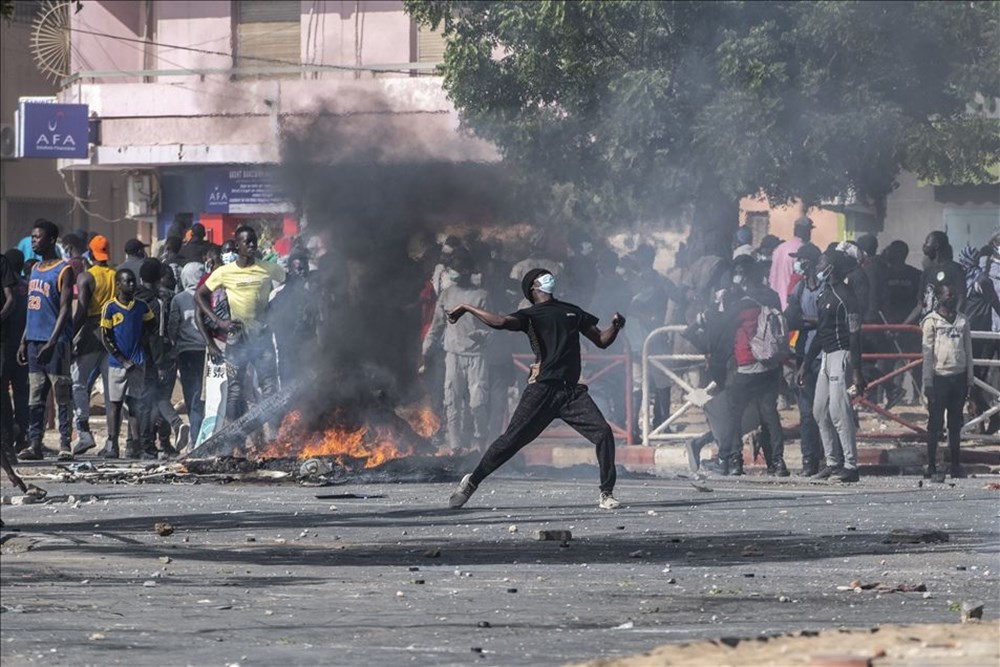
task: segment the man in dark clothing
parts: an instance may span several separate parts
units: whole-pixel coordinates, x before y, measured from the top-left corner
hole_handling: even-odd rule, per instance
[[[125,242],[124,249],[126,259],[116,268],[119,270],[126,269],[132,272],[134,276],[138,279],[143,262],[147,259],[146,249],[148,245],[141,242],[140,240],[133,238]]]
[[[8,302],[9,314],[3,320],[0,341],[3,341],[3,363],[4,377],[0,390],[5,393],[9,390],[13,401],[13,423],[16,427],[13,434],[14,448],[17,453],[28,446],[29,405],[28,401],[29,389],[28,368],[17,363],[16,356],[17,347],[26,327],[28,284],[22,274],[24,266],[24,255],[15,247],[5,252],[5,257],[11,270],[17,279],[13,291],[13,302]]]
[[[586,385],[579,384],[581,369],[580,335],[584,336],[600,349],[609,348],[625,324],[625,318],[616,312],[608,329],[600,330],[596,317],[574,305],[556,300],[553,296],[555,277],[546,269],[535,268],[527,272],[522,281],[522,291],[531,306],[505,316],[496,314],[468,305],[460,305],[448,314],[449,321],[453,323],[468,312],[491,328],[526,332],[536,357],[527,386],[504,434],[493,442],[473,472],[464,477],[448,503],[453,508],[463,507],[484,479],[537,437],[554,419],[560,418],[595,445],[600,469],[600,509],[616,509],[621,505],[613,496],[616,475],[614,437],[610,426],[588,393]]]
[[[819,426],[827,465],[813,477],[819,479],[835,478],[842,482],[855,482],[859,481],[856,440],[856,423],[851,398],[865,391],[865,383],[861,368],[861,315],[854,292],[844,281],[855,267],[854,261],[842,252],[834,250],[822,254],[817,269],[818,283],[826,285],[819,299],[817,332],[796,375],[797,382],[800,387],[805,384],[805,374],[816,359],[822,357],[814,402],[814,416]]]
[[[734,364],[730,364],[727,382],[728,389],[730,421],[726,439],[720,443],[720,458],[724,459],[721,449],[728,453],[729,475],[743,475],[742,448],[741,444],[743,416],[747,410],[755,412],[766,431],[763,442],[768,473],[780,476],[789,476],[783,455],[784,449],[783,432],[777,408],[781,369],[779,362],[763,363],[752,354],[751,341],[757,333],[758,321],[762,308],[770,308],[780,313],[781,305],[777,294],[764,284],[760,265],[749,258],[739,257],[736,261],[733,271],[734,295],[736,301],[730,310],[734,349]]]
[[[278,357],[278,375],[282,386],[287,387],[301,372],[304,365],[308,365],[307,356],[313,351],[317,335],[318,311],[318,300],[310,285],[308,257],[304,254],[294,254],[289,257],[286,281],[269,301],[267,318],[274,334]]]
[[[925,268],[921,277],[919,292],[921,301],[913,309],[904,322],[908,324],[918,323],[922,318],[935,310],[936,306],[934,294],[938,285],[947,284],[958,297],[957,311],[964,313],[965,299],[967,294],[964,269],[953,260],[953,251],[947,236],[943,231],[932,231],[926,238],[923,247],[925,259]]]
[[[13,446],[13,411],[8,390],[8,364],[6,351],[8,346],[7,322],[15,307],[14,291],[18,284],[18,278],[5,255],[0,255],[0,326],[0,377],[3,381],[0,385],[0,458],[0,464],[9,478],[23,493],[27,493],[27,486],[12,468],[16,457]]]
[[[191,238],[180,250],[180,256],[185,262],[194,261],[201,262],[207,250],[211,247],[216,245],[206,240],[206,228],[200,223],[194,223],[191,228]]]
[[[879,299],[881,309],[879,313],[880,321],[890,324],[903,324],[919,303],[921,271],[905,263],[910,249],[905,242],[897,240],[890,243],[882,252],[883,279],[878,283]],[[916,332],[899,332],[890,337],[889,351],[898,352],[920,352],[920,334]],[[905,394],[903,387],[904,376],[897,376],[887,390],[886,406],[887,410],[897,404]],[[883,375],[892,371],[900,362],[892,360],[879,361],[879,369]],[[919,369],[913,369],[909,375],[915,388],[912,396],[915,400],[920,393],[918,377]]]
[[[174,278],[175,291],[180,291],[181,277],[181,271],[184,265],[188,261],[180,255],[182,244],[181,238],[177,236],[168,236],[165,241],[161,261],[167,267],[169,267]],[[200,259],[195,261],[201,262]]]

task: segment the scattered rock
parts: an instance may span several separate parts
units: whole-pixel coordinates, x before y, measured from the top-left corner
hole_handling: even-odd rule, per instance
[[[666,581],[667,584],[676,584],[676,579],[672,577],[670,579],[669,577]]]
[[[512,524],[508,528],[508,532],[512,534],[518,532],[518,528],[517,526]]]
[[[157,582],[152,580],[146,580],[148,581],[144,581],[142,585],[145,587],[155,587],[157,586]]]
[[[964,623],[977,622],[982,620],[983,614],[984,604],[979,602],[963,602],[961,606],[961,622]]]
[[[637,550],[629,553],[628,556],[630,558],[642,558],[649,554],[642,550]]]
[[[942,531],[934,530],[923,530],[895,529],[890,532],[884,543],[897,544],[935,543],[948,542],[950,538],[948,534]]]
[[[424,552],[424,557],[429,558],[438,558],[441,554],[441,550],[438,548],[433,548]]]
[[[507,588],[506,591],[508,593],[517,593],[519,589],[515,588]]]
[[[103,640],[107,637],[102,633],[96,632],[89,635],[88,638],[91,641],[98,641]]]
[[[567,530],[539,530],[535,532],[535,538],[539,541],[553,541],[566,542],[572,539],[571,531]]]
[[[734,648],[741,642],[741,638],[737,637],[721,637],[718,641],[722,644]]]
[[[160,536],[166,537],[172,534],[175,530],[174,526],[168,522],[158,522],[154,524],[154,531]]]
[[[741,554],[744,557],[754,557],[763,556],[764,552],[762,548],[755,544],[748,544],[742,549]]]
[[[172,562],[172,558],[168,556],[163,556],[159,558],[159,561],[165,564],[168,564]]]
[[[408,569],[408,571],[412,572],[416,572],[420,570],[421,569],[417,566],[410,566]]]
[[[413,579],[412,583],[417,585],[421,585],[425,584],[425,580],[423,579]]]
[[[23,495],[19,496],[14,496],[10,498],[10,504],[14,506],[26,505],[35,504],[39,499],[35,496],[31,495]]]
[[[482,628],[490,628],[492,627],[489,621],[481,621],[477,623],[477,627]]]
[[[627,621],[611,629],[619,630],[634,629],[634,621]]]

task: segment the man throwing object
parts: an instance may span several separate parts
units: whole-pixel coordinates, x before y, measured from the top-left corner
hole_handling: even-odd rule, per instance
[[[455,323],[468,312],[493,329],[526,332],[536,358],[525,390],[505,432],[492,443],[473,472],[464,477],[450,499],[450,508],[463,507],[484,479],[536,438],[555,418],[560,418],[595,445],[600,471],[600,509],[617,509],[621,504],[612,496],[616,478],[614,437],[610,426],[590,396],[586,385],[579,384],[581,369],[580,334],[584,336],[600,349],[610,348],[625,324],[625,318],[616,312],[608,329],[600,330],[596,317],[576,306],[553,298],[555,278],[547,269],[536,268],[526,273],[522,281],[522,291],[531,306],[508,315],[495,314],[467,304],[459,305],[448,314],[448,322]]]

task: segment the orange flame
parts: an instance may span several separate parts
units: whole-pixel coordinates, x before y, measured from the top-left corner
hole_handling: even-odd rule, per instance
[[[312,431],[304,424],[301,412],[296,410],[289,413],[283,421],[275,441],[259,454],[260,458],[293,458],[304,459],[320,457],[332,457],[343,463],[347,458],[356,461],[363,460],[366,468],[376,467],[390,460],[414,454],[413,445],[400,444],[404,439],[390,427],[364,425],[352,429],[337,423],[324,430]],[[428,409],[431,417],[436,418]]]
[[[440,430],[441,426],[441,422],[438,416],[428,406],[422,406],[416,410],[410,412],[405,418],[410,425],[414,432],[424,438],[430,438]]]

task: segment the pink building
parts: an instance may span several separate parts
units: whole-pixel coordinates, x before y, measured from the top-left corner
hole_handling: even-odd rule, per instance
[[[499,157],[491,145],[459,133],[457,114],[446,98],[434,69],[441,58],[443,43],[439,35],[418,29],[397,1],[172,0],[168,2],[105,0],[85,3],[82,11],[72,15],[71,71],[59,93],[60,101],[87,104],[93,119],[100,119],[100,140],[85,160],[59,160],[59,168],[71,172],[128,172],[121,203],[123,214],[138,221],[143,237],[162,236],[167,225],[179,216],[203,222],[216,242],[247,218],[285,229],[296,224],[294,206],[271,188],[270,173],[280,159],[281,136],[299,123],[320,115],[348,118],[404,118],[414,140],[384,149],[382,158],[389,161],[420,156],[424,159],[494,161]],[[331,146],[330,160],[336,160],[336,146]]]

